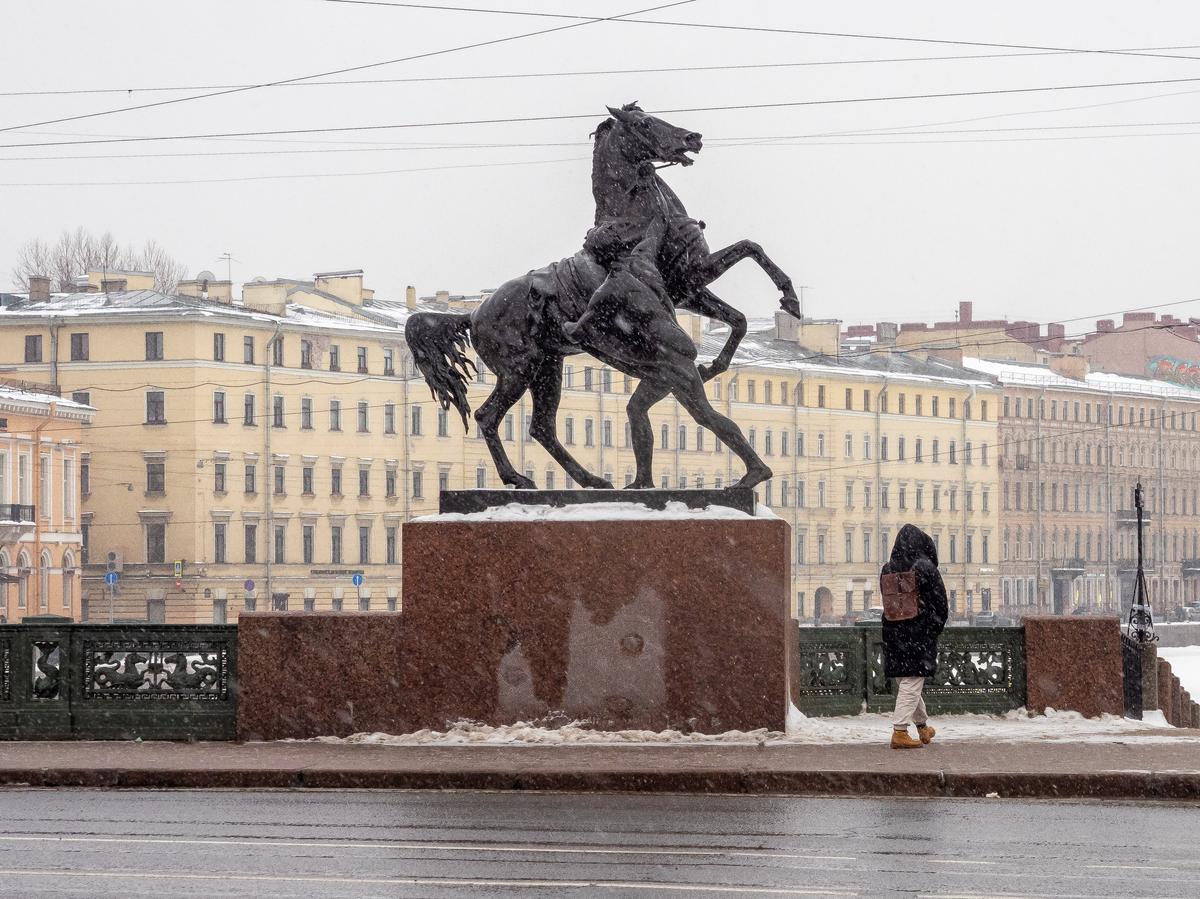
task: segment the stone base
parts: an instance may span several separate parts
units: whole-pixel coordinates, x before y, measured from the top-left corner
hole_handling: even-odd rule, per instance
[[[1117,617],[1031,616],[1024,619],[1026,653],[1027,709],[1040,714],[1047,708],[1078,711],[1087,718],[1105,714],[1124,716],[1123,671],[1120,637],[1120,621]]]
[[[400,670],[407,729],[440,728],[462,717],[496,725],[560,714],[604,728],[676,728],[706,732],[765,727],[781,731],[785,725],[789,564],[789,527],[782,519],[699,519],[691,520],[409,522],[403,525],[404,622]]]
[[[682,503],[690,509],[702,509],[714,505],[736,509],[753,516],[755,512],[754,492],[750,488],[697,489],[642,489],[636,490],[606,489],[530,490],[485,489],[450,490],[441,491],[439,497],[439,512],[470,514],[515,503],[526,505],[546,505],[554,507],[592,503],[631,502],[642,504],[651,509],[664,510],[668,503]]]

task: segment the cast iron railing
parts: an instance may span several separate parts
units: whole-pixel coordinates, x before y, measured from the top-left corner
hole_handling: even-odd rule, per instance
[[[18,625],[0,626],[0,739],[114,739],[233,740],[236,730],[237,670],[237,627],[233,626],[75,624],[63,619],[34,618]]]
[[[1121,640],[1123,675],[1123,690],[1125,717],[1142,720],[1144,705],[1142,690],[1142,670],[1143,646],[1127,634],[1121,633]]]
[[[31,523],[35,521],[35,506],[26,504],[0,504],[0,520],[8,522],[27,522]]]
[[[803,713],[811,715],[841,715],[892,710],[895,699],[895,683],[882,674],[882,628],[878,625],[861,625],[853,627],[800,628],[792,700]],[[938,674],[926,683],[924,694],[930,712],[936,714],[959,712],[998,713],[1022,707],[1026,700],[1024,634],[1022,627],[957,627],[944,630],[939,641]]]

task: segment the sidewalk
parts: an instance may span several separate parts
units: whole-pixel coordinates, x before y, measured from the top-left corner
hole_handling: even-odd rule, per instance
[[[364,788],[710,792],[845,795],[1056,797],[1200,800],[1200,730],[1145,730],[1129,741],[1008,743],[981,741],[938,742],[919,750],[897,751],[880,744],[558,745],[393,746],[319,742],[269,743],[152,743],[92,742],[0,743],[0,785],[165,788]]]

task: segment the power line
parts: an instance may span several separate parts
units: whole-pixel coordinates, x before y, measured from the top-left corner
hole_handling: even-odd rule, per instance
[[[610,75],[688,73],[711,71],[726,71],[925,62],[1007,59],[1070,55],[1070,51],[1033,51],[1029,52],[912,57],[869,58],[694,66],[685,66],[490,74],[429,76],[399,78],[351,79],[329,81],[311,80],[283,83],[272,86],[285,87],[317,87],[424,83],[578,77]],[[200,84],[192,85],[53,89],[18,91],[0,91],[0,97],[67,96],[80,95],[152,93],[240,89],[253,88],[254,84]],[[1200,48],[1200,45],[1174,45],[1155,47],[1124,48],[1110,52],[1126,52]]]
[[[325,133],[348,133],[432,127],[442,127],[563,121],[598,118],[598,113],[580,113],[499,118],[314,128],[286,129],[198,134],[149,136],[9,144],[0,144],[0,149],[20,149],[24,148],[142,142]],[[1200,82],[1200,77],[1131,81],[951,92],[924,94],[890,95],[877,96],[696,107],[683,107],[650,111],[661,115],[698,112],[717,112],[808,107],[834,105],[1038,93]]]
[[[1077,54],[1110,54],[1140,56],[1149,56],[1153,58],[1195,60],[1199,57],[1151,54],[1137,51],[1062,47],[903,36],[808,30],[764,26],[732,25],[717,23],[669,21],[621,17],[620,24],[642,24],[758,33],[779,34],[945,45],[1040,51]],[[595,21],[591,17],[561,13],[532,12],[472,7],[448,6],[379,0],[323,0],[323,2],[382,7],[389,7],[520,16]]]
[[[673,2],[657,6],[609,17],[592,19],[535,31],[425,52],[404,57],[347,67],[242,87],[230,88],[177,98],[23,124],[0,127],[0,133],[34,127],[95,118],[206,99],[297,82],[366,70],[383,66],[430,58],[462,51],[496,45],[585,26],[599,22],[614,21],[625,17],[688,4],[696,0],[673,0]]]

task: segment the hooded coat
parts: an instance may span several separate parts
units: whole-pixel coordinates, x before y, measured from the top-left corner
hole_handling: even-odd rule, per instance
[[[897,535],[889,561],[882,568],[881,579],[884,574],[916,571],[919,596],[919,610],[916,617],[900,621],[882,621],[884,674],[889,677],[929,677],[935,674],[937,666],[937,643],[948,616],[947,594],[939,571],[936,547],[930,536],[912,524],[905,524]]]

